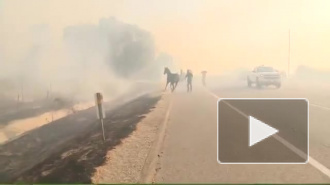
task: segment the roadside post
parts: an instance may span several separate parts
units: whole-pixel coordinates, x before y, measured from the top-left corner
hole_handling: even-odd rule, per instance
[[[19,109],[20,97],[19,93],[18,92],[17,99],[17,107],[15,108]]]
[[[100,121],[102,129],[103,139],[105,142],[105,137],[104,128],[103,119],[105,118],[105,114],[103,106],[103,97],[101,93],[96,93],[95,96],[96,103],[97,113],[97,117]]]

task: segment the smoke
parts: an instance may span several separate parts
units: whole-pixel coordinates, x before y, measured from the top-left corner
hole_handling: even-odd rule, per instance
[[[312,81],[327,82],[327,83],[330,82],[330,71],[325,71],[315,69],[310,67],[304,66],[299,66],[296,71],[295,73],[295,77],[302,80]]]
[[[154,62],[155,54],[155,44],[152,35],[148,32],[141,29],[136,26],[123,23],[114,18],[104,19],[106,18],[100,20],[99,25],[92,25],[70,26],[64,30],[64,40],[71,52],[75,55],[74,57],[82,62],[83,65],[88,66],[90,61],[97,57],[110,67],[117,76],[127,78],[133,74]]]
[[[308,66],[307,66],[302,65],[298,66],[295,72],[290,77],[290,81],[295,84],[301,86],[318,89],[321,87],[322,88],[330,88],[330,71],[328,70],[321,70],[313,68]]]
[[[330,70],[320,70],[304,65],[300,65],[294,72],[287,77],[285,71],[280,71],[282,78],[282,88],[288,88],[293,89],[297,88],[311,90],[315,89],[316,90],[321,89],[319,88],[326,89],[330,89]],[[224,72],[220,75],[207,75],[208,86],[214,88],[216,87],[237,86],[246,87],[246,78],[249,73],[251,73],[252,69],[242,68],[237,68],[239,69]]]
[[[93,98],[94,92],[101,92],[105,94],[105,97],[113,97],[128,90],[135,81],[141,79],[148,79],[159,80],[163,64],[156,55],[156,50],[154,40],[151,34],[135,25],[126,24],[113,18],[103,18],[96,24],[74,25],[68,27],[63,30],[63,36],[61,40],[55,40],[49,25],[45,24],[37,25],[33,25],[26,37],[22,42],[27,42],[26,52],[18,51],[16,53],[25,53],[19,59],[16,65],[11,65],[10,73],[1,77],[0,84],[0,90],[5,91],[4,96],[16,97],[17,94],[34,99],[44,98],[48,95],[84,100]],[[0,51],[0,61],[1,59],[1,49]]]

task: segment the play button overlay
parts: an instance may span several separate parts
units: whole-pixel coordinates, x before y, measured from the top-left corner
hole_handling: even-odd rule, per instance
[[[308,135],[309,131],[308,114],[309,112],[307,99],[298,98],[292,99],[287,98],[281,99],[273,98],[269,99],[263,98],[223,98],[218,101],[218,162],[221,164],[305,164],[308,160]]]
[[[250,147],[263,140],[277,133],[278,131],[278,130],[270,126],[255,118],[251,116],[249,116],[249,145]]]

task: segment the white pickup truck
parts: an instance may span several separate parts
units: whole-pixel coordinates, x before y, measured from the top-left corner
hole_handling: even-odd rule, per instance
[[[262,66],[258,66],[260,67],[256,67],[253,71],[248,74],[247,79],[247,83],[250,88],[253,85],[251,84],[256,84],[256,86],[260,88],[261,87],[263,86],[274,85],[278,88],[282,87],[281,86],[281,76],[279,72],[273,68],[272,67]]]

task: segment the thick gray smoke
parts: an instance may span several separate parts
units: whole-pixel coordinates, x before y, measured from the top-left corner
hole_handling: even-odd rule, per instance
[[[327,82],[328,84],[330,81],[330,71],[327,71],[317,70],[313,68],[305,66],[299,66],[296,71],[295,73],[295,77],[302,80],[309,81]]]
[[[300,65],[302,66],[298,66],[298,67],[293,74],[290,75],[290,81],[295,84],[298,85],[305,87],[313,88],[315,89],[319,89],[320,87],[325,88],[330,88],[330,71],[326,70],[321,70],[306,66]]]
[[[117,76],[127,78],[133,75],[147,66],[152,64],[154,62],[155,54],[155,44],[152,35],[148,32],[137,27],[138,26],[126,24],[116,20],[115,18],[111,18],[107,19],[101,19],[98,25],[86,25],[70,26],[64,30],[64,40],[68,49],[72,52],[75,59],[81,61],[81,64],[87,67],[91,64],[92,66],[95,57],[102,57],[103,62],[108,65]]]
[[[28,42],[28,46],[26,51],[17,53],[24,53],[16,63],[18,65],[11,65],[10,72],[4,76],[0,76],[0,87],[3,92],[1,95],[14,98],[18,95],[23,96],[27,99],[37,99],[44,98],[48,95],[79,99],[92,99],[95,92],[103,92],[106,97],[112,97],[124,92],[136,81],[141,79],[156,80],[160,79],[164,65],[167,61],[162,60],[163,53],[158,57],[155,56],[155,44],[152,35],[148,32],[141,29],[137,26],[123,23],[113,18],[101,19],[98,24],[78,25],[69,26],[63,30],[63,35],[62,40],[55,40],[52,36],[52,31],[47,24],[31,26],[31,31],[23,42]]]
[[[172,56],[166,53],[162,52],[156,56],[155,61],[143,67],[143,69],[139,70],[140,71],[134,73],[131,77],[132,78],[137,78],[143,80],[147,80],[153,82],[159,81],[164,75],[163,73],[164,71],[164,67],[168,67],[171,69],[176,69],[176,66],[173,60]]]

